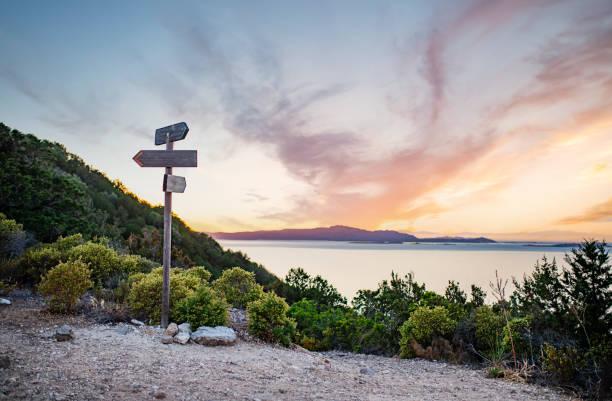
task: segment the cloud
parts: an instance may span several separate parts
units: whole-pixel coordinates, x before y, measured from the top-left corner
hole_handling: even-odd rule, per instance
[[[463,111],[472,106],[464,99],[458,99],[450,90],[455,75],[452,66],[457,65],[452,48],[487,40],[517,22],[537,24],[556,2],[544,1],[491,1],[479,0],[459,9],[456,14],[435,19],[435,25],[420,45],[421,78],[429,92],[424,101],[410,93],[405,98],[411,109],[428,111],[416,114],[416,137],[390,152],[378,154],[370,149],[371,142],[364,140],[368,133],[322,127],[314,110],[324,102],[351,91],[353,87],[345,82],[320,86],[304,82],[294,82],[284,74],[281,60],[273,44],[258,36],[239,37],[240,51],[236,51],[231,38],[220,37],[213,28],[198,21],[187,22],[173,32],[186,49],[181,49],[181,65],[168,73],[170,82],[178,81],[176,97],[192,96],[195,88],[215,91],[219,106],[214,109],[227,131],[238,141],[265,149],[282,162],[290,174],[311,185],[312,193],[307,197],[295,199],[293,208],[273,211],[257,217],[294,224],[315,220],[322,224],[348,224],[373,228],[392,220],[415,220],[425,216],[443,213],[450,207],[433,204],[424,206],[421,200],[460,177],[465,170],[476,169],[475,176],[489,177],[491,182],[471,194],[498,190],[511,181],[520,164],[552,149],[569,133],[560,133],[559,128],[593,120],[607,111],[606,95],[612,87],[612,73],[604,68],[610,65],[610,23],[601,23],[609,16],[603,12],[597,17],[587,13],[574,19],[579,27],[568,28],[533,54],[529,60],[537,72],[528,84],[492,106],[493,114],[469,109],[470,113],[482,116],[473,127],[460,127],[458,136],[445,131],[442,121],[454,112]],[[503,127],[502,120],[513,114],[557,103],[561,98],[576,102],[563,119],[541,119],[523,122],[510,128]],[[177,111],[193,115],[203,108],[199,99],[188,104],[177,102]],[[592,90],[595,85],[600,92],[581,108],[577,97]],[[500,155],[500,150],[516,146],[521,150],[508,156]],[[361,193],[352,189],[361,187],[366,182],[377,190]]]
[[[590,208],[583,213],[579,215],[567,217],[559,221],[559,224],[567,225],[576,224],[586,223],[601,222],[612,222],[612,197],[606,201],[596,205]]]

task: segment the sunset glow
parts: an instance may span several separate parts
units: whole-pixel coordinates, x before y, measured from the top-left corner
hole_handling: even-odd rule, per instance
[[[283,2],[185,3],[177,10],[170,3],[132,2],[91,3],[76,14],[68,3],[4,4],[0,49],[5,56],[0,61],[0,122],[60,143],[150,203],[162,203],[160,171],[141,169],[131,159],[139,149],[153,149],[154,128],[184,120],[190,125],[189,143],[177,143],[176,149],[198,148],[199,169],[175,169],[187,179],[187,191],[175,197],[174,211],[194,228],[205,232],[345,225],[369,229],[391,229],[423,235],[485,235],[494,239],[566,241],[587,237],[612,239],[612,1],[478,0],[455,2],[309,2],[298,6]]]

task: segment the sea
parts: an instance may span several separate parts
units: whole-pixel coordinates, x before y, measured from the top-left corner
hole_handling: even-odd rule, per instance
[[[459,282],[461,288],[468,291],[473,283],[487,290],[489,302],[494,300],[489,284],[496,282],[496,276],[507,282],[506,291],[508,296],[514,289],[512,278],[522,280],[523,276],[532,272],[536,263],[544,257],[556,260],[560,267],[566,266],[563,258],[574,246],[567,244],[526,243],[514,242],[482,243],[359,243],[326,241],[219,240],[221,246],[237,251],[241,251],[279,277],[284,278],[289,269],[300,267],[312,275],[320,275],[332,284],[350,301],[360,289],[375,289],[380,281],[390,278],[393,271],[399,274],[413,273],[415,280],[426,285],[427,289],[443,293],[450,279]]]

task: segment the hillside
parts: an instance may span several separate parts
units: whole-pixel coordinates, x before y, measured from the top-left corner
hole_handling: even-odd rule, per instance
[[[372,231],[345,226],[335,225],[337,226],[302,229],[290,229],[259,231],[225,233],[223,232],[211,233],[213,237],[218,239],[241,240],[301,240],[324,241],[348,241],[365,242],[390,243],[413,242],[417,241],[424,242],[457,242],[492,243],[496,241],[481,237],[475,238],[453,237],[423,238],[419,238],[413,235],[391,230],[380,230]]]
[[[2,187],[0,194],[0,211],[23,225],[25,230],[31,233],[37,241],[50,242],[60,237],[80,232],[87,238],[104,236],[109,238],[114,247],[140,255],[161,263],[161,244],[163,237],[163,207],[151,205],[132,194],[118,181],[111,181],[103,173],[88,165],[79,157],[68,152],[63,145],[40,139],[33,135],[20,132],[0,123],[0,180]],[[268,287],[276,287],[281,281],[262,266],[249,260],[247,256],[239,252],[225,251],[211,236],[193,231],[180,218],[174,217],[173,222],[173,244],[172,251],[173,265],[180,266],[200,265],[206,267],[216,278],[224,269],[236,266],[255,272],[257,280]]]

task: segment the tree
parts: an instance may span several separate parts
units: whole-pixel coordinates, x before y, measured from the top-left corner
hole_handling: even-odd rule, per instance
[[[292,268],[286,276],[285,281],[287,288],[287,299],[291,303],[305,299],[312,300],[320,307],[328,308],[346,306],[346,300],[333,285],[319,275],[312,277],[301,268]]]

